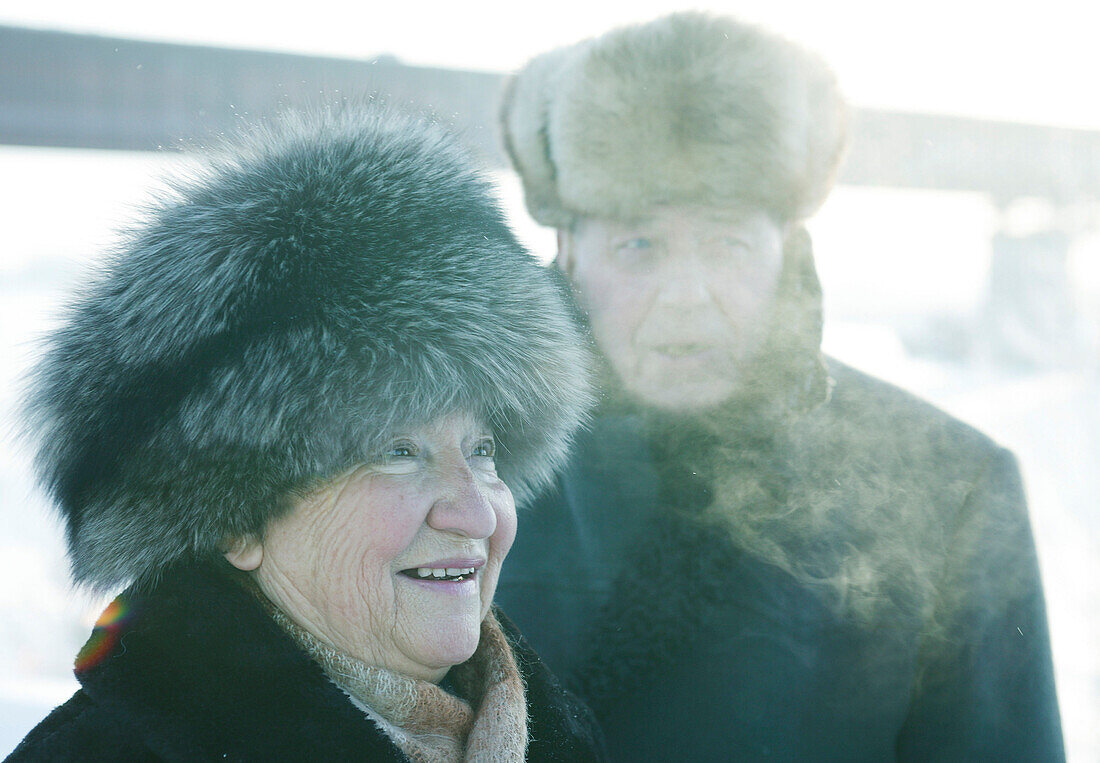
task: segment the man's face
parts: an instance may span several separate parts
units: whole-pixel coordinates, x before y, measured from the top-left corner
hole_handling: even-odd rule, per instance
[[[760,348],[768,332],[770,308],[775,298],[783,262],[784,229],[768,213],[756,208],[722,209],[688,206],[660,206],[643,219],[630,222],[583,218],[572,231],[561,233],[558,265],[570,278],[588,315],[595,339],[627,390],[644,402],[671,410],[705,409],[723,402],[737,390],[746,361]]]

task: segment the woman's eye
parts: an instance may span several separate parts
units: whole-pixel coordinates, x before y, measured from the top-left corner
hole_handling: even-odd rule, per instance
[[[414,442],[405,440],[396,440],[387,447],[381,450],[372,465],[386,473],[402,474],[411,473],[421,467],[421,450]]]
[[[414,458],[418,455],[418,451],[416,447],[413,443],[403,441],[395,443],[387,450],[382,454],[386,460],[408,458]]]
[[[471,456],[491,459],[495,457],[495,449],[496,451],[495,441],[491,438],[487,438],[478,442],[473,451]]]

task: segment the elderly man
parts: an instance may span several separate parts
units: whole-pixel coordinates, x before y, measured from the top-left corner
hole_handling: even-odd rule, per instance
[[[527,517],[497,595],[552,668],[568,677],[601,718],[612,750],[620,759],[945,760],[1054,760],[1063,756],[1043,597],[1026,507],[1014,458],[986,437],[923,402],[821,355],[821,294],[803,222],[828,194],[846,143],[845,109],[830,71],[815,57],[781,38],[725,18],[682,13],[536,57],[510,84],[503,111],[506,141],[535,219],[558,230],[558,268],[571,284],[603,360],[604,404],[557,488]]]

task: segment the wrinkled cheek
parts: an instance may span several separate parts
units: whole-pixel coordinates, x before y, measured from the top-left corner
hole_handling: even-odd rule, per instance
[[[638,331],[644,320],[644,313],[634,304],[626,303],[620,308],[613,307],[596,312],[589,312],[589,318],[593,336],[600,350],[610,361],[615,371],[621,375],[634,373],[640,357],[636,344]]]
[[[518,523],[517,514],[513,503],[512,508],[497,510],[497,528],[490,540],[493,554],[501,559],[507,556],[515,540],[518,530]]]
[[[726,295],[720,303],[724,313],[733,321],[745,328],[761,324],[773,300],[773,294],[757,291],[748,291],[744,289],[739,289]]]
[[[608,357],[616,371],[619,375],[631,373],[636,364],[634,338],[645,317],[647,306],[651,300],[648,296],[648,283],[616,273],[614,277],[601,273],[588,273],[581,282],[576,281],[579,302],[587,315],[593,335],[601,351]]]
[[[497,527],[490,541],[490,551],[488,563],[485,567],[479,591],[481,599],[481,608],[480,619],[484,619],[492,603],[501,569],[506,562],[506,558],[513,544],[518,530],[517,515],[513,504],[511,509],[502,509],[497,511]]]
[[[652,275],[625,274],[617,272],[586,274],[582,282],[577,284],[577,293],[581,304],[592,316],[615,316],[623,320],[636,319],[645,304],[649,301],[658,279]]]
[[[347,579],[356,581],[354,585],[350,585],[344,598],[345,616],[350,627],[357,628],[361,634],[383,634],[393,629],[395,614],[393,585],[387,570],[386,575],[368,565],[363,565],[355,575],[349,575]]]

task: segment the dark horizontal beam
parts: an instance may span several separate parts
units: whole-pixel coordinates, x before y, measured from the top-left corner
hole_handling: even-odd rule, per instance
[[[502,79],[498,74],[405,66],[391,59],[353,60],[117,39],[0,26],[0,144],[139,150],[151,150],[204,142],[237,128],[242,120],[253,121],[291,107],[304,107],[346,99],[380,99],[399,107],[430,111],[456,127],[470,145],[498,164],[505,161],[495,137],[495,105]]]
[[[1059,203],[1100,199],[1100,131],[1094,131],[936,115],[861,109],[853,115],[852,146],[840,178],[842,184],[987,192],[1003,203],[1019,197],[1043,197]]]
[[[93,148],[150,150],[203,142],[235,128],[242,118],[251,121],[290,107],[303,107],[341,99],[381,99],[398,106],[427,110],[455,126],[474,150],[496,166],[504,162],[496,126],[496,109],[503,78],[498,74],[408,66],[391,59],[354,60],[126,40],[0,26],[0,143]],[[853,116],[853,144],[840,182],[855,185],[981,191],[1003,200],[1029,195],[1069,201],[1100,196],[1100,132],[860,108]]]

